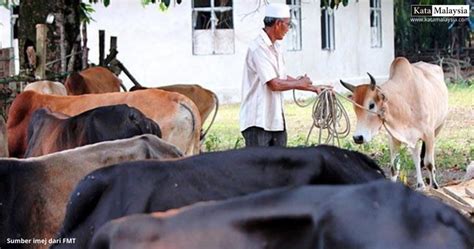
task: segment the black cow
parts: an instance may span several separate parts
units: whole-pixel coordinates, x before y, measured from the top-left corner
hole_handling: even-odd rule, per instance
[[[377,181],[371,183],[347,186],[309,186],[271,190],[223,201],[195,204],[182,209],[148,215],[142,214],[125,217],[109,222],[100,229],[93,238],[90,249],[127,249],[142,248],[165,249],[218,249],[222,248],[245,249],[286,249],[290,248],[309,249],[472,249],[474,245],[474,225],[452,208],[401,185],[387,181]]]
[[[303,148],[249,148],[220,152],[209,153],[169,162],[145,161],[121,164],[98,170],[89,175],[95,177],[93,181],[86,179],[79,183],[71,198],[71,203],[68,207],[60,238],[76,238],[76,244],[58,244],[56,248],[85,248],[95,230],[110,220],[134,213],[147,213],[157,211],[163,211],[188,205],[199,201],[218,200],[283,186],[295,186],[307,184],[341,184],[362,183],[377,179],[384,178],[383,172],[373,160],[360,153],[329,146],[322,145],[317,147]]]
[[[30,157],[39,156],[59,151],[99,142],[127,138],[143,134],[154,134],[161,138],[161,131],[159,126],[155,122],[144,115],[136,108],[123,104],[117,105],[99,107],[82,113],[72,118],[60,113],[54,113],[47,109],[41,108],[33,113],[28,129],[28,147],[24,157]]]

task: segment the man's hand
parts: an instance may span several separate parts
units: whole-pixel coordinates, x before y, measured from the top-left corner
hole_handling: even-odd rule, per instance
[[[332,91],[333,87],[329,85],[319,85],[315,86],[311,85],[310,90],[311,91],[312,91],[318,94],[319,95],[322,91],[327,90],[328,90]]]
[[[329,85],[317,85],[319,86],[314,85],[310,78],[305,74],[305,75],[294,78],[288,75],[286,80],[281,80],[277,78],[268,81],[268,85],[272,91],[284,91],[293,89],[307,91],[311,91],[320,94],[324,90],[328,89],[332,90],[333,87]]]
[[[310,78],[305,74],[304,76],[298,76],[297,79],[299,82],[301,90],[304,90],[311,87],[312,86],[312,82]]]

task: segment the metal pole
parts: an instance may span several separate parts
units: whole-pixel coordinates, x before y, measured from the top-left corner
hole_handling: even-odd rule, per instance
[[[99,30],[99,64],[100,66],[104,66],[104,50],[105,40],[105,30]]]

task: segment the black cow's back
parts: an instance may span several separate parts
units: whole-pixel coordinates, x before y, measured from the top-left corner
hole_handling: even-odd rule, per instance
[[[439,201],[432,199],[401,184],[395,184],[387,181],[370,183],[353,187],[327,200],[315,214],[315,236],[318,246],[312,247],[317,249],[330,248],[361,249],[360,248],[402,249],[406,248],[415,249],[446,249],[450,248],[465,249],[472,249],[474,245],[474,225],[454,209]]]
[[[25,154],[26,157],[37,156],[41,155],[105,141],[128,138],[139,135],[146,134],[152,134],[161,138],[161,131],[159,125],[155,122],[147,117],[137,109],[123,104],[118,105],[104,106],[95,108],[69,118],[58,118],[56,113],[52,113],[45,109],[37,110],[33,115],[28,130],[28,147]]]
[[[162,136],[160,128],[158,124],[144,115],[144,114],[137,109],[124,104],[119,105],[106,106],[93,109],[90,113],[84,116],[86,127],[85,126],[86,137],[89,143],[95,143],[103,141],[127,138],[143,134],[151,134],[156,135],[161,138]],[[71,123],[76,121],[71,120]]]
[[[113,166],[93,172],[81,182],[71,196],[71,204],[68,208],[61,236],[77,238],[78,242],[72,246],[85,247],[94,231],[106,222],[112,219],[135,213],[145,213],[181,207],[200,201],[225,199],[267,189],[285,186],[296,186],[308,184],[346,184],[361,183],[385,177],[371,160],[369,166],[362,154],[332,147],[322,146],[310,148],[250,148],[221,152],[208,153],[180,160],[164,162],[154,161],[131,162]],[[336,155],[347,159],[346,163],[325,154],[334,149]],[[362,155],[365,160],[354,160]]]
[[[138,243],[146,248],[165,249],[170,243],[174,249],[217,249],[224,248],[285,249],[289,248],[310,249],[342,248],[347,249],[420,249],[424,248],[437,249],[471,249],[474,245],[474,225],[456,211],[442,203],[422,195],[401,185],[385,181],[378,181],[371,183],[346,186],[309,186],[271,190],[223,201],[205,203],[190,206],[174,215],[163,214],[159,216],[137,215],[105,224],[96,234],[91,249],[128,249],[137,248]]]

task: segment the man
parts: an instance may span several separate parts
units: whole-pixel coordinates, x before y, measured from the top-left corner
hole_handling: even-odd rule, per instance
[[[287,140],[287,136],[283,111],[283,91],[294,89],[314,92],[319,93],[321,88],[313,85],[309,77],[305,75],[294,78],[286,74],[284,61],[280,45],[277,41],[282,40],[290,28],[290,10],[288,5],[282,4],[269,4],[266,8],[264,23],[265,27],[261,31],[258,37],[250,44],[245,61],[242,88],[242,96],[240,114],[240,129],[245,140],[246,146],[286,146]]]

